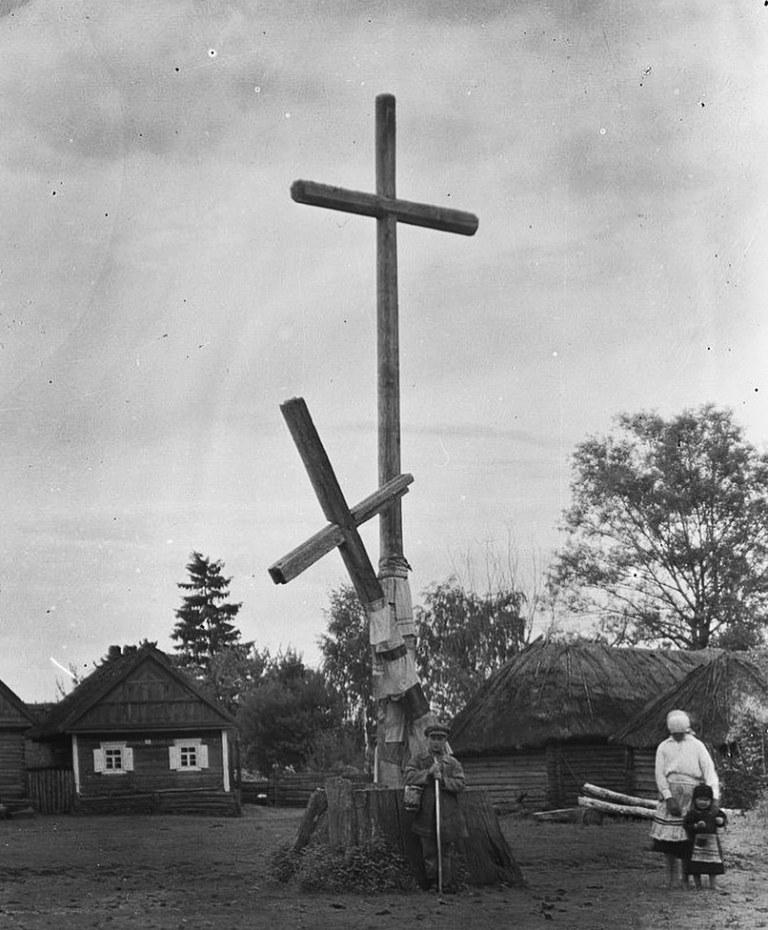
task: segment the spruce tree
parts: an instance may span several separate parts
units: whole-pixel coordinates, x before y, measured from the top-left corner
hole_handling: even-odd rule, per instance
[[[223,576],[224,561],[213,561],[194,550],[186,567],[190,581],[176,584],[181,590],[189,592],[183,598],[182,606],[175,611],[177,621],[170,638],[177,641],[175,648],[181,665],[201,677],[207,678],[211,670],[211,659],[226,649],[240,645],[240,632],[233,623],[241,607],[241,603],[228,603],[230,579]]]

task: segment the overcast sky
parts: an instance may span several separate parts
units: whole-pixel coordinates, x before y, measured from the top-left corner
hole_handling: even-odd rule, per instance
[[[616,413],[655,409],[667,416],[706,402],[731,407],[754,445],[768,445],[765,296],[768,291],[768,10],[760,0],[650,2],[287,2],[0,0],[0,173],[4,234],[0,243],[0,677],[26,701],[52,700],[69,664],[86,671],[112,645],[151,639],[167,650],[191,550],[224,560],[244,637],[272,649],[293,645],[314,665],[330,589],[347,580],[336,552],[286,586],[273,586],[266,568],[325,523],[278,407],[291,396],[304,396],[350,504],[376,488],[375,222],[292,203],[288,188],[296,177],[372,191],[375,96],[396,95],[398,195],[475,212],[481,223],[473,239],[400,225],[399,250],[403,469],[416,478],[403,503],[405,544],[414,595],[473,558],[480,577],[487,549],[516,552],[523,571],[556,546],[558,516],[569,500],[570,453],[587,434],[606,434]],[[375,565],[379,538],[373,523],[362,532]]]

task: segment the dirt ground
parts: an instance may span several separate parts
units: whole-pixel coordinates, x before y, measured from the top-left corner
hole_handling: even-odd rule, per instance
[[[302,811],[248,806],[240,819],[170,816],[120,817],[39,817],[0,822],[0,926],[3,930],[94,927],[133,930],[156,928],[269,928],[273,930],[325,927],[352,930],[411,927],[471,930],[560,927],[576,930],[628,928],[647,930],[714,930],[768,927],[768,809],[734,817],[724,839],[727,872],[716,891],[668,891],[664,886],[663,858],[648,851],[646,823],[605,823],[601,826],[542,824],[529,819],[502,818],[502,826],[526,879],[527,887],[481,889],[442,898],[422,892],[373,896],[304,894],[266,878],[266,868],[273,850],[294,839]]]

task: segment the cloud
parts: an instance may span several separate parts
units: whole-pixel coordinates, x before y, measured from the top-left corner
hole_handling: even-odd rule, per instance
[[[16,10],[34,1],[32,0],[0,0],[0,18],[6,17],[14,14]]]

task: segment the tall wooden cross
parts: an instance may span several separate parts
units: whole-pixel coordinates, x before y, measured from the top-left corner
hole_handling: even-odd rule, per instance
[[[326,553],[338,547],[367,616],[374,657],[374,696],[392,699],[379,702],[393,713],[387,724],[389,735],[397,733],[400,720],[423,720],[429,708],[415,674],[414,637],[399,620],[410,611],[410,594],[399,600],[408,565],[403,554],[401,499],[413,477],[401,474],[400,410],[396,224],[400,222],[472,236],[478,227],[477,217],[466,212],[398,199],[395,184],[395,99],[389,94],[376,98],[376,193],[371,194],[300,180],[290,187],[294,201],[377,218],[378,463],[380,488],[357,506],[349,509],[302,398],[289,401],[280,406],[329,523],[326,527],[268,569],[275,583],[286,583]],[[377,513],[380,518],[380,556],[378,577],[374,571],[356,528]],[[390,758],[381,771],[392,786],[399,784],[400,771]],[[383,743],[398,744],[406,737],[394,735]]]
[[[375,217],[377,222],[377,347],[378,369],[378,474],[380,487],[400,474],[401,467],[397,254],[397,222],[471,236],[478,228],[478,218],[470,213],[396,198],[395,97],[385,94],[376,97],[376,192],[371,194],[298,179],[290,188],[294,201],[340,211]],[[386,577],[398,562],[404,563],[401,500],[396,499],[380,513],[380,574]]]

